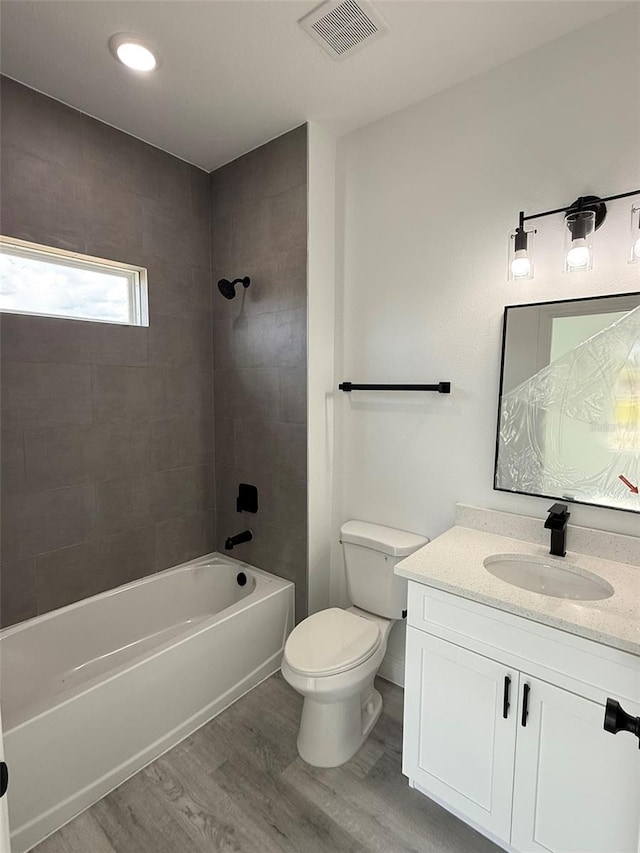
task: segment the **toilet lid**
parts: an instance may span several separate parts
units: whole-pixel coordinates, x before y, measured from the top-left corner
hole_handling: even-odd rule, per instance
[[[301,673],[313,676],[335,674],[351,669],[371,656],[380,644],[380,630],[375,622],[345,610],[337,608],[330,608],[314,614],[303,621],[292,631],[285,645],[285,659],[291,667]]]

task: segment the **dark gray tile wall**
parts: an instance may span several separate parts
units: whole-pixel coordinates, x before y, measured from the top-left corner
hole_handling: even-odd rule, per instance
[[[307,131],[304,125],[234,161],[211,174],[215,405],[216,493],[218,549],[223,551],[225,538],[249,527],[255,538],[234,550],[232,555],[296,583],[296,613],[298,620],[307,613],[307,410],[306,406],[307,248]],[[255,483],[259,490],[259,512],[255,515],[236,513],[235,502],[239,482]],[[220,278],[231,279],[248,275],[252,285],[229,302],[220,295],[215,285]]]
[[[0,319],[2,370],[2,526],[0,586],[1,624],[8,625],[214,550],[213,394],[210,253],[210,176],[194,167],[8,79],[2,78],[2,138],[0,230],[6,235],[148,267],[150,322],[149,329],[5,314]],[[284,223],[290,198],[281,200],[276,216]],[[295,335],[285,317],[287,341]],[[264,227],[275,227],[273,216]]]

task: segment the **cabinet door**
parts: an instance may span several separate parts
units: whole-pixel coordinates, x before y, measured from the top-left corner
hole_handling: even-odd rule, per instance
[[[518,686],[518,673],[505,666],[410,627],[407,631],[403,771],[419,788],[498,837],[508,841],[510,832]],[[511,706],[505,710],[504,696],[510,685]]]
[[[538,851],[557,853],[637,853],[640,816],[640,754],[637,738],[625,732],[613,735],[603,730],[605,706],[521,674],[513,810],[512,846],[523,853]],[[529,686],[527,726],[522,721],[522,698],[525,685]],[[635,715],[639,709],[624,701],[626,711]]]

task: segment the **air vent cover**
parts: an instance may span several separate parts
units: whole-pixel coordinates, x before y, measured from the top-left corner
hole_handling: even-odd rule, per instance
[[[299,21],[302,28],[331,56],[336,60],[341,60],[349,56],[388,33],[389,28],[380,15],[367,0],[328,0]]]

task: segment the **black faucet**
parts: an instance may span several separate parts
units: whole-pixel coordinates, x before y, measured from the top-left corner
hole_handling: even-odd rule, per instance
[[[551,539],[550,554],[555,556],[566,557],[566,530],[568,521],[570,514],[566,504],[555,503],[548,511],[549,515],[544,524],[545,528],[551,530]]]
[[[251,530],[246,530],[234,536],[228,537],[225,542],[225,550],[231,550],[237,545],[247,542],[251,541],[253,537]]]

